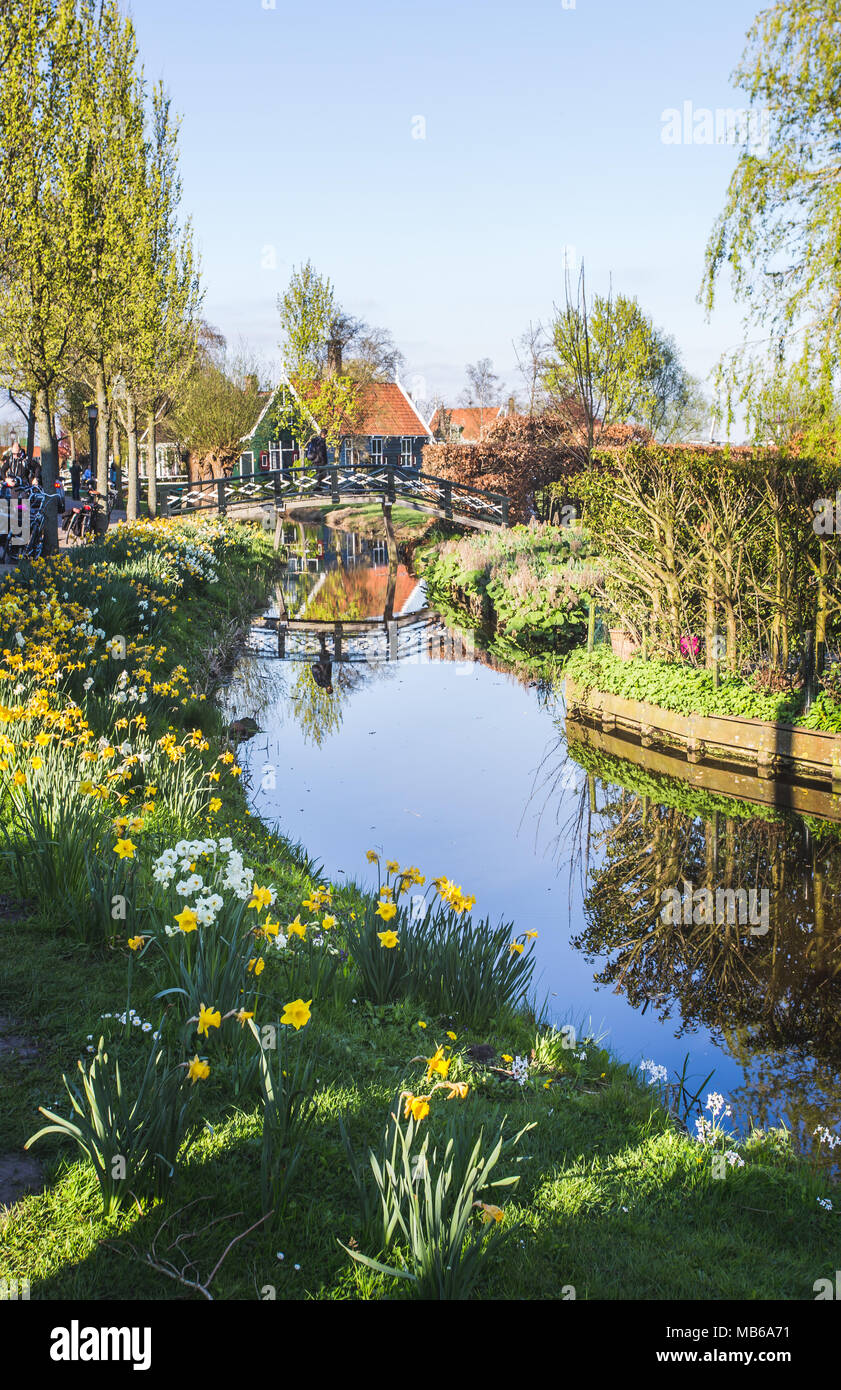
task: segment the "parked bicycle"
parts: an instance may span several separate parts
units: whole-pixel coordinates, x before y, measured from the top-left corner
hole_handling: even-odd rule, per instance
[[[0,543],[0,559],[15,562],[25,559],[39,558],[43,553],[45,537],[46,505],[50,500],[39,483],[10,489],[4,488],[4,500],[8,499],[10,530],[4,534]],[[24,531],[24,511],[28,507],[28,536],[24,545],[13,545],[13,539],[16,534],[20,536]],[[17,525],[12,527],[12,510],[16,507],[18,512]]]

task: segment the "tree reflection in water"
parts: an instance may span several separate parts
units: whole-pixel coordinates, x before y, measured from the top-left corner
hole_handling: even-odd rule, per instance
[[[576,777],[580,788],[571,817],[559,830],[558,844],[568,846],[570,868],[581,874],[586,926],[571,942],[591,962],[600,962],[594,979],[623,993],[636,1009],[655,1008],[662,1021],[674,1020],[677,1037],[704,1027],[744,1068],[745,1082],[732,1097],[734,1116],[743,1128],[785,1121],[803,1148],[811,1150],[816,1123],[837,1124],[841,1114],[838,1073],[841,1062],[841,828],[784,811],[767,810],[699,790],[572,742],[568,758],[558,745],[535,783],[545,796],[542,815]],[[663,920],[664,890],[686,891],[686,882],[713,895],[725,889],[767,890],[767,918],[752,927],[718,908],[709,922],[698,894],[690,920]]]

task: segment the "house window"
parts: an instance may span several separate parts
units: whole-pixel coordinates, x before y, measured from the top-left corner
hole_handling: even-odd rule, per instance
[[[344,461],[347,466],[354,466],[357,460],[355,459],[352,439],[346,436],[343,441],[344,455]]]
[[[413,441],[412,437],[402,437],[401,442],[401,451],[400,458],[401,466],[406,467],[412,467],[414,462],[413,453]]]
[[[370,456],[372,465],[381,465],[383,461],[383,437],[371,437],[370,444]]]
[[[240,457],[240,476],[243,478],[253,475],[254,469],[254,456],[253,451],[246,451]]]

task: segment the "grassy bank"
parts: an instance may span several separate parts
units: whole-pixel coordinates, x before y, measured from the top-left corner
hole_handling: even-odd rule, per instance
[[[270,584],[272,544],[255,528],[214,521],[120,527],[101,545],[15,573],[0,594],[2,837],[9,895],[0,927],[0,1010],[33,1047],[0,1053],[3,1152],[14,1153],[45,1124],[56,1125],[28,1151],[43,1164],[46,1188],[17,1202],[1,1221],[0,1276],[30,1280],[32,1298],[196,1298],[226,1248],[210,1289],[215,1298],[348,1299],[478,1295],[505,1298],[813,1298],[812,1284],[835,1268],[838,1216],[817,1203],[830,1197],[827,1144],[816,1140],[812,1163],[795,1158],[781,1134],[754,1135],[743,1145],[728,1137],[718,1101],[649,1069],[644,1076],[613,1057],[581,1028],[556,1033],[534,1013],[534,936],[528,923],[492,925],[457,884],[386,860],[387,847],[360,847],[360,867],[377,888],[327,885],[302,850],[252,817],[213,697],[244,618]],[[66,1124],[72,1111],[61,1073],[76,1085],[79,1129],[112,1098],[112,1118],[86,1156]],[[443,1228],[431,1216],[437,1179],[449,1185]],[[412,1225],[412,1194],[431,1222],[424,1240]],[[454,1246],[446,1244],[457,1193],[462,1199]],[[389,1242],[380,1217],[381,1195],[396,1225]],[[116,1103],[115,1057],[130,1114]],[[382,1195],[366,1154],[379,1155]]]

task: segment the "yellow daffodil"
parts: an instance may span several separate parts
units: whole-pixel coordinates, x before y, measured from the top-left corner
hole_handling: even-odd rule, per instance
[[[508,1064],[512,1063],[513,1059],[511,1055],[506,1054],[502,1054],[500,1059],[504,1062]]]
[[[257,977],[261,974],[265,967],[265,960],[261,957],[259,958],[252,958],[248,963],[247,968],[248,972],[253,972]]]
[[[379,862],[379,856],[374,850],[370,850],[366,852],[366,859],[370,862]]]
[[[426,1029],[428,1025],[425,1021],[419,1020],[418,1019],[417,1026],[423,1029]]]
[[[538,932],[534,930],[530,930],[525,932],[526,939],[538,939]]]
[[[335,927],[337,918],[335,916],[327,914],[322,919],[321,925],[324,930],[329,930]]]
[[[128,939],[127,944],[132,951],[140,950],[144,946],[145,938],[141,935],[139,935]]]
[[[312,1000],[304,1001],[300,998],[287,1004],[280,1022],[293,1027],[297,1030],[309,1023]]]
[[[448,1031],[446,1035],[451,1041],[457,1041],[457,1034],[452,1031]]]
[[[199,1080],[206,1079],[210,1073],[210,1068],[208,1064],[195,1055],[188,1067],[188,1075],[192,1084]]]
[[[221,1012],[205,1005],[201,1003],[197,1025],[197,1032],[209,1038],[209,1027],[219,1028],[221,1024]]]
[[[399,872],[399,862],[392,860],[388,860],[386,863],[386,872],[395,874]]]
[[[522,943],[512,942],[509,947],[509,954],[521,954],[525,948]]]
[[[178,924],[179,930],[185,934],[197,930],[198,922],[196,914],[192,909],[185,907],[180,913],[175,915],[174,920]]]
[[[287,924],[287,934],[297,936],[303,940],[306,935],[306,925],[300,921],[300,915],[298,914],[293,922]]]
[[[114,852],[119,856],[121,860],[127,858],[134,858],[136,847],[130,839],[118,838],[116,845],[113,848]]]
[[[267,939],[278,935],[280,926],[279,921],[273,921],[267,918],[263,925],[262,931]]]
[[[469,1092],[469,1085],[465,1082],[453,1082],[448,1080],[442,1083],[448,1090],[447,1100],[451,1100],[456,1098],[464,1100]]]
[[[478,1202],[474,1204],[482,1210],[482,1218],[483,1224],[500,1223],[503,1219],[504,1214],[501,1208],[492,1204],[488,1204],[483,1202]]]
[[[430,1112],[430,1096],[416,1096],[411,1093],[405,1093],[404,1118],[409,1118],[410,1114],[417,1124],[426,1117]]]
[[[382,947],[389,949],[395,948],[398,943],[398,934],[392,930],[387,930],[377,933],[379,939]]]
[[[243,1028],[247,1020],[255,1018],[254,1011],[248,1011],[241,1009],[236,1013],[236,1017]]]
[[[219,811],[222,805],[222,800],[218,797],[214,797],[209,800],[208,807],[210,813],[214,814]]]
[[[252,890],[252,896],[248,903],[248,907],[253,908],[261,909],[270,905],[272,901],[273,894],[271,889],[267,887],[259,887],[256,883]]]
[[[397,909],[395,904],[383,901],[379,903],[374,915],[379,915],[383,921],[388,922],[396,915]]]
[[[439,1047],[433,1055],[433,1056],[427,1059],[427,1073],[430,1075],[436,1074],[440,1076],[442,1080],[446,1080],[451,1063],[450,1059],[445,1058],[443,1048]]]

